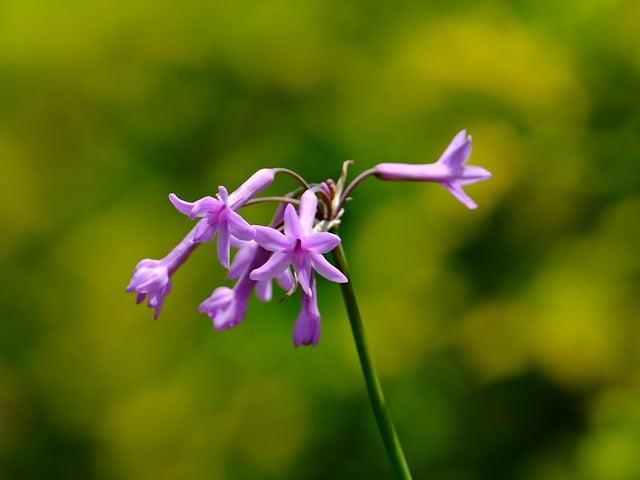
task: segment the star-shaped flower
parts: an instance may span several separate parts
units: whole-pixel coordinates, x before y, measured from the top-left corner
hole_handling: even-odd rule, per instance
[[[299,215],[291,204],[287,205],[284,215],[284,234],[271,227],[255,226],[255,241],[265,249],[274,252],[270,259],[262,266],[252,271],[250,275],[251,279],[258,281],[268,280],[276,277],[291,265],[294,267],[298,281],[306,295],[311,296],[312,269],[329,280],[339,283],[344,283],[348,281],[346,276],[326,260],[322,254],[327,253],[340,244],[340,238],[336,235],[326,232],[314,232],[313,228],[317,206],[317,197],[313,191],[307,190],[300,199]]]
[[[257,193],[267,187],[273,180],[275,174],[272,169],[260,169],[235,191],[229,195],[225,186],[219,186],[217,198],[209,196],[204,197],[194,202],[189,202],[182,200],[172,193],[168,197],[177,210],[193,219],[197,217],[206,218],[207,222],[200,222],[194,236],[194,242],[204,243],[212,240],[214,235],[218,233],[217,252],[219,261],[227,270],[230,265],[230,235],[242,240],[252,240],[255,233],[253,228],[235,211],[241,207]]]
[[[435,164],[416,164],[386,163],[378,164],[375,168],[375,175],[379,178],[385,180],[408,181],[433,181],[441,184],[464,205],[471,209],[477,208],[477,204],[464,192],[462,186],[491,178],[491,173],[482,167],[474,166],[467,166],[466,163],[471,153],[471,136],[467,134],[466,130],[462,130],[453,139]]]

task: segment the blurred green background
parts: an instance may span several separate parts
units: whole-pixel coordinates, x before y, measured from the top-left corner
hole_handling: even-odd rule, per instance
[[[390,478],[391,473],[369,407],[338,287],[324,282],[321,287],[322,337],[319,347],[294,349],[290,338],[298,301],[263,305],[253,301],[245,322],[233,331],[215,332],[196,306],[218,285],[227,284],[211,244],[199,249],[174,278],[174,288],[158,321],[123,290],[138,259],[162,257],[192,225],[165,198],[171,190],[191,200],[214,192],[220,183],[233,189],[259,167],[286,166],[315,181],[337,176],[343,159],[356,159],[355,172],[385,161],[433,162],[458,130],[466,127],[475,139],[471,163],[489,168],[495,178],[466,189],[481,207],[470,213],[439,185],[366,181],[349,206],[342,233],[377,367],[416,479],[640,480],[640,2],[523,0],[490,2],[200,1],[131,0],[127,2],[11,0],[0,3],[0,294],[0,479],[317,479]],[[253,222],[268,220],[271,208],[262,206],[246,211]],[[283,193],[294,185],[282,177],[268,192]]]

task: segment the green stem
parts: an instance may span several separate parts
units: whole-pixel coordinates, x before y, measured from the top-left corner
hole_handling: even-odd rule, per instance
[[[382,388],[372,362],[368,348],[361,317],[351,279],[348,271],[346,259],[342,247],[338,246],[333,252],[336,265],[349,279],[348,283],[341,284],[341,288],[362,370],[373,410],[385,447],[393,468],[396,478],[404,480],[411,479],[411,474],[387,407]]]

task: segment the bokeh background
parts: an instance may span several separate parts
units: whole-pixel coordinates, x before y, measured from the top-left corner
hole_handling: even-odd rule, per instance
[[[491,169],[494,179],[467,188],[481,207],[469,212],[438,185],[368,181],[354,195],[342,231],[373,354],[416,479],[616,480],[640,478],[640,5],[633,0],[526,0],[489,2],[201,1],[130,0],[126,2],[9,0],[0,6],[0,479],[389,479],[391,474],[368,404],[339,290],[326,282],[321,285],[322,337],[319,347],[294,349],[290,338],[298,301],[262,305],[254,300],[245,322],[235,330],[216,333],[196,305],[218,285],[227,284],[211,244],[198,250],[174,278],[174,288],[158,321],[123,290],[138,259],[162,257],[192,225],[166,201],[170,190],[190,199],[213,193],[220,183],[234,188],[259,167],[286,166],[315,181],[337,176],[343,159],[356,159],[355,172],[385,161],[432,162],[458,130],[466,127],[475,139],[471,163]],[[246,213],[254,223],[270,218],[271,208],[257,205]],[[285,176],[269,190],[285,193],[294,185]]]

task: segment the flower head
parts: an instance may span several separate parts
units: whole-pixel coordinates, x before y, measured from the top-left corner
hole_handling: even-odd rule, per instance
[[[209,196],[200,199],[194,202],[190,202],[182,200],[172,193],[168,197],[177,210],[193,219],[197,217],[206,219],[206,222],[199,223],[199,227],[194,236],[194,241],[201,243],[211,241],[215,234],[218,233],[217,252],[219,261],[225,268],[229,269],[230,251],[230,240],[232,235],[242,240],[251,240],[255,233],[253,228],[235,211],[244,205],[257,193],[272,183],[274,176],[273,169],[261,169],[253,175],[235,191],[229,195],[224,185],[218,188],[217,198]]]
[[[312,287],[312,295],[307,295],[303,292],[301,295],[301,308],[294,327],[293,334],[293,342],[296,347],[303,345],[317,345],[319,341],[321,328],[320,318],[320,314],[317,303],[317,294],[314,280]]]
[[[464,191],[462,187],[465,185],[488,179],[492,174],[485,169],[477,166],[467,166],[466,163],[471,153],[471,136],[463,129],[454,138],[437,161],[432,164],[418,164],[386,163],[378,164],[375,168],[375,175],[379,178],[385,180],[408,181],[431,181],[438,182],[448,190],[462,203],[470,209],[474,209],[478,206]]]
[[[305,294],[311,296],[312,269],[329,280],[339,283],[347,282],[346,276],[326,260],[322,254],[326,253],[338,246],[341,239],[336,235],[326,232],[314,232],[313,228],[317,205],[317,199],[313,191],[309,190],[301,196],[299,214],[291,204],[287,205],[284,215],[284,234],[271,227],[255,226],[255,241],[265,249],[274,252],[270,259],[263,265],[251,272],[250,278],[257,281],[268,280],[276,277],[291,265],[295,268],[297,278]]]

